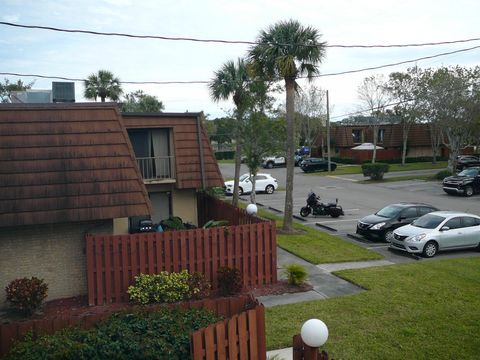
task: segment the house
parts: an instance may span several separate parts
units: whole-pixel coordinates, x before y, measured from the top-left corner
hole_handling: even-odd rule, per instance
[[[48,300],[86,294],[85,233],[121,234],[128,232],[128,219],[137,216],[149,216],[152,212],[150,201],[133,153],[121,115],[115,104],[1,104],[0,109],[0,289],[16,278],[36,276],[44,279],[49,286]],[[5,294],[0,290],[0,305],[5,301]]]
[[[202,113],[123,113],[122,116],[146,187],[153,207],[152,219],[155,224],[172,215],[180,217],[183,221],[198,225],[198,202],[197,190],[223,186],[223,179],[214,155],[209,143],[207,134],[202,123]],[[133,218],[130,224],[133,229],[138,225],[138,218]]]
[[[352,158],[359,162],[371,159],[371,151],[360,151],[352,150],[352,148],[363,143],[373,143],[373,128],[367,124],[332,124],[330,131],[331,133],[331,146],[332,156]],[[395,123],[387,123],[378,125],[377,144],[384,149],[377,149],[377,159],[382,160],[395,158],[400,159],[402,155],[402,136],[403,132],[401,124]],[[413,124],[409,132],[407,147],[407,158],[432,157],[431,138],[431,132],[428,124]],[[322,149],[322,141],[323,133],[319,132],[314,143],[318,149]],[[440,148],[439,156],[447,156],[447,150],[443,144]],[[326,140],[323,141],[325,147]]]

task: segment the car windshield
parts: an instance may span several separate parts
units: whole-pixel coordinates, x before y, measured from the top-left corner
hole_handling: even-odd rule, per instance
[[[428,229],[433,229],[437,227],[441,222],[445,220],[445,217],[440,216],[436,215],[428,214],[423,216],[412,222],[411,226],[412,225],[416,227]]]
[[[241,182],[249,178],[249,175],[247,174],[242,175],[239,179],[240,181]]]
[[[396,217],[403,208],[398,206],[393,205],[389,205],[380,210],[374,215],[376,215],[387,218],[391,218]]]
[[[477,175],[478,174],[478,170],[473,168],[469,168],[462,171],[458,174],[458,176],[462,176],[466,177],[469,176],[473,177]]]

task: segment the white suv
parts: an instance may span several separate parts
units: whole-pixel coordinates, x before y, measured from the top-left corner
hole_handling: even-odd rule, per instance
[[[261,173],[256,174],[255,183],[256,181],[255,188],[256,192],[264,192],[268,194],[273,194],[278,187],[278,181],[269,174]],[[247,173],[242,175],[239,179],[239,194],[250,193],[252,189],[251,175]],[[224,183],[225,193],[229,195],[233,194],[234,181],[231,180]]]
[[[425,215],[412,222],[410,225],[403,226],[395,230],[391,241],[390,248],[405,251],[411,253],[420,253],[427,257],[434,257],[438,251],[471,248],[480,248],[480,217],[476,215],[461,212],[451,211],[436,211]]]
[[[271,156],[263,158],[262,165],[263,168],[267,168],[270,169],[274,167],[285,166],[286,166],[286,161],[285,157],[281,156]]]

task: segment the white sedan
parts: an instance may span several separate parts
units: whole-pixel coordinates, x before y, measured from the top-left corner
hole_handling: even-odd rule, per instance
[[[255,178],[255,188],[256,192],[264,192],[268,194],[273,194],[278,187],[278,181],[269,174],[262,173],[258,173]],[[239,179],[239,194],[248,193],[252,192],[252,180],[250,174],[243,174]],[[229,195],[233,194],[234,181],[231,180],[224,183],[225,193]]]

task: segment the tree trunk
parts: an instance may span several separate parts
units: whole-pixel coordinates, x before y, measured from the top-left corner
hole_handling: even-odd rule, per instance
[[[372,163],[373,165],[376,161],[377,140],[378,136],[378,125],[374,125],[373,128],[373,146]],[[377,120],[376,120],[377,122],[379,121]]]
[[[294,159],[293,155],[294,151],[294,101],[295,83],[294,79],[285,79],[286,91],[286,121],[287,125],[286,158],[286,190],[284,214],[283,229],[286,232],[290,232],[294,229],[292,225],[293,219],[293,190],[294,168]]]
[[[255,204],[256,204],[256,198],[255,200],[256,190],[255,192],[256,184],[256,174],[252,174],[251,180],[252,184],[252,190],[250,194],[250,203]]]

